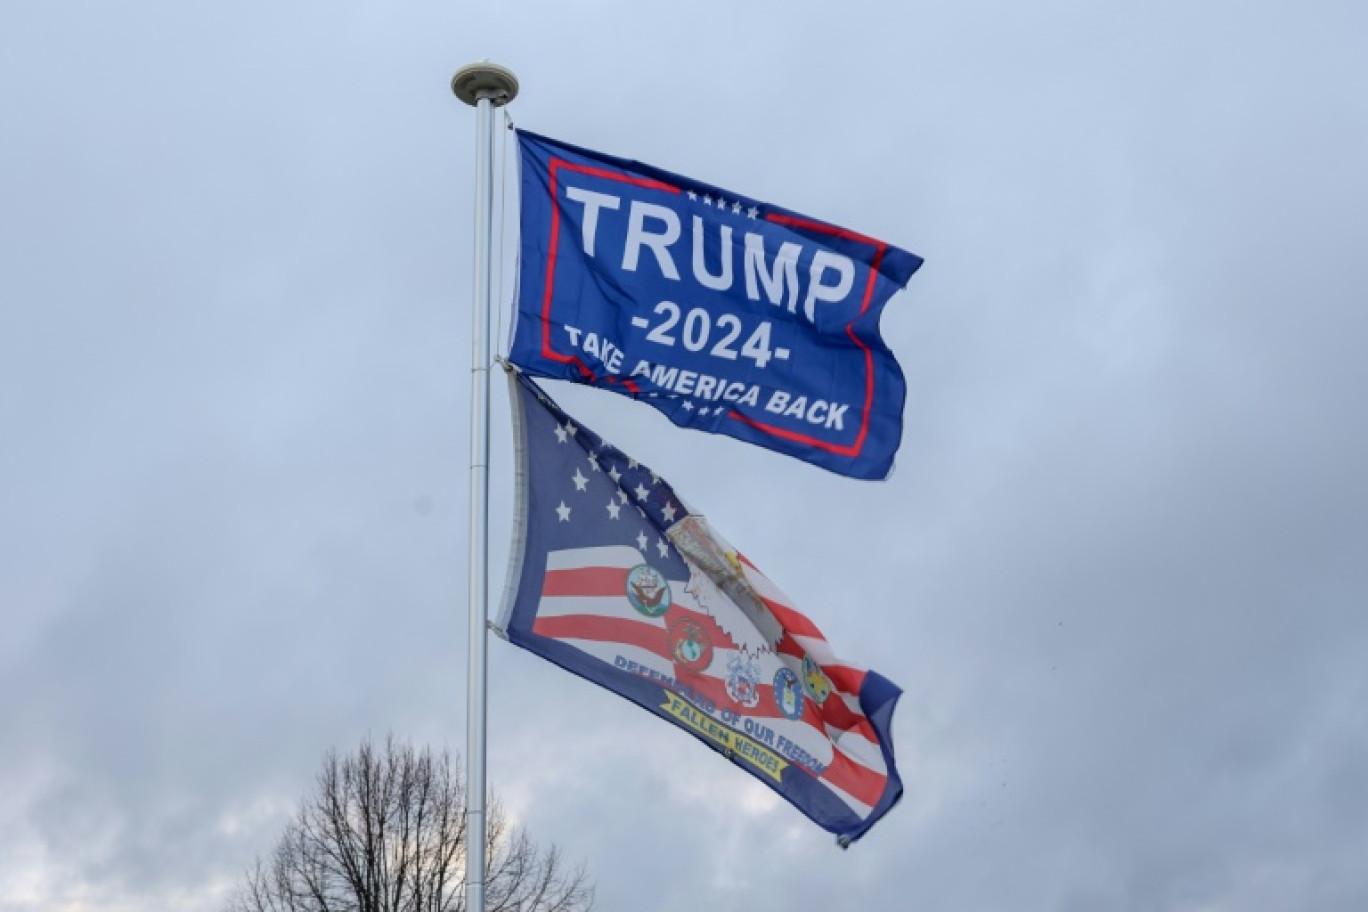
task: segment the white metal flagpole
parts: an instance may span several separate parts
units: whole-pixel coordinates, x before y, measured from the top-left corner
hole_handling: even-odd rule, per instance
[[[494,123],[493,109],[512,101],[518,91],[518,80],[510,70],[486,61],[463,66],[452,78],[451,87],[458,99],[477,108],[476,225],[474,235],[474,302],[473,313],[468,586],[467,774],[466,805],[466,909],[470,912],[485,912],[486,842],[486,753],[488,497],[490,362],[489,334],[494,243],[492,238]]]

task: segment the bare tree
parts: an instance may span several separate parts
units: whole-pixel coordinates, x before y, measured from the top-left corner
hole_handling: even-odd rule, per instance
[[[389,737],[382,749],[364,741],[354,754],[340,757],[333,751],[326,757],[314,792],[305,798],[268,862],[258,858],[227,907],[230,912],[464,912],[466,843],[464,782],[459,767],[446,752],[438,756]],[[567,871],[555,846],[540,852],[524,831],[511,827],[496,800],[487,807],[486,905],[490,912],[578,912],[592,908],[593,891],[583,867]]]

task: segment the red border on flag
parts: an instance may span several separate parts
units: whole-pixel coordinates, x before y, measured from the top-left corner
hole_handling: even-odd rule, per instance
[[[846,333],[864,354],[866,395],[862,410],[860,431],[852,444],[844,446],[749,418],[733,410],[728,410],[728,416],[771,436],[810,446],[845,457],[858,457],[867,437],[874,394],[873,352],[853,331],[854,322],[866,313],[873,296],[880,264],[888,245],[884,242],[841,228],[801,217],[769,213],[765,219],[774,223],[830,235],[871,245],[874,253],[860,310],[846,328]],[[648,189],[658,190],[678,195],[681,189],[663,182],[573,162],[550,155],[548,163],[552,216],[542,315],[542,355],[552,361],[574,364],[590,383],[619,383],[634,394],[641,390],[631,379],[621,380],[610,376],[598,377],[578,356],[561,354],[551,347],[550,317],[559,235],[560,210],[557,197],[557,172],[560,168],[600,178],[619,181]]]

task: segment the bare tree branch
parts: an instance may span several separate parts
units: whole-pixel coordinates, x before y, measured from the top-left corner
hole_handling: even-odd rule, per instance
[[[435,755],[389,736],[380,748],[367,740],[345,758],[332,751],[325,756],[313,793],[304,799],[267,863],[257,858],[224,912],[463,912],[466,859],[466,790],[459,762],[446,753]],[[489,912],[585,912],[593,907],[593,890],[583,866],[567,872],[557,847],[539,851],[526,832],[512,826],[497,800],[488,801],[485,896]]]

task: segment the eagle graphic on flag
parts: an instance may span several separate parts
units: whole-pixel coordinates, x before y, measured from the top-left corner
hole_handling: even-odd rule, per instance
[[[508,582],[498,624],[510,641],[631,701],[683,729],[758,778],[846,846],[866,832],[902,795],[891,742],[891,718],[901,691],[887,679],[837,656],[816,625],[777,587],[682,500],[664,479],[569,417],[530,378],[509,367],[518,464],[515,527]]]

